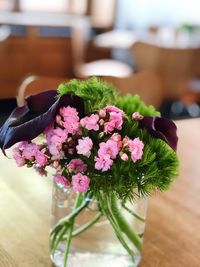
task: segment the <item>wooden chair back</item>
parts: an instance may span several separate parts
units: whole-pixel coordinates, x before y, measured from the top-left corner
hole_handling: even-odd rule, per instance
[[[135,74],[129,77],[123,78],[109,77],[111,76],[101,77],[101,78],[106,81],[113,84],[119,91],[122,96],[128,93],[140,95],[142,100],[148,105],[154,105],[158,110],[161,105],[164,97],[164,92],[162,87],[162,83],[157,74],[147,71]],[[23,106],[25,102],[25,97],[36,94],[40,92],[52,89],[56,89],[60,83],[67,82],[69,81],[69,79],[63,78],[57,78],[38,76],[29,76],[24,80],[19,88],[18,93],[17,100],[18,106]]]
[[[24,79],[18,90],[17,100],[17,104],[19,107],[24,105],[25,101],[25,99],[27,96],[37,94],[41,92],[53,89],[57,89],[59,84],[64,82],[68,82],[69,80],[70,79],[62,78],[45,77],[41,76],[28,76],[28,77]]]
[[[180,86],[180,84],[200,74],[200,48],[173,48],[161,47],[153,44],[137,41],[132,47],[132,53],[138,65],[139,70],[147,70],[156,72],[160,76],[163,81],[164,85],[166,98],[173,99],[177,99],[181,97],[185,92],[186,88]]]
[[[155,73],[148,71],[141,71],[143,72],[136,73],[128,77],[122,78],[111,77],[109,76],[101,77],[106,81],[112,83],[119,91],[120,94],[123,95],[130,93],[131,94],[136,94],[140,95],[141,99],[148,105],[152,105],[159,109],[164,99],[164,95],[163,84],[159,76]]]

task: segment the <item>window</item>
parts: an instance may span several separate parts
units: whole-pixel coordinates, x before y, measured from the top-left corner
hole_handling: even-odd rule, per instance
[[[165,1],[157,0],[118,0],[117,13],[117,17],[116,28],[140,29],[139,28],[143,29],[151,25],[173,25],[177,26],[183,23],[194,24],[200,24],[200,18],[199,14],[200,6],[200,0],[163,0]]]

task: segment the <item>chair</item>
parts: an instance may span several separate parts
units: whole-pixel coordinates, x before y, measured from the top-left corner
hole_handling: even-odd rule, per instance
[[[139,70],[147,70],[152,71],[157,73],[163,81],[166,99],[172,100],[176,99],[180,99],[181,96],[184,95],[188,88],[182,85],[196,76],[200,73],[200,48],[175,48],[163,47],[150,43],[138,41],[134,43],[131,49],[133,56],[136,61]]]
[[[130,93],[131,94],[136,94],[140,95],[141,99],[148,105],[152,105],[156,108],[159,109],[164,99],[164,95],[163,84],[161,80],[157,74],[149,71],[143,71],[132,75],[128,77],[122,78],[112,77],[106,76],[108,77],[101,77],[106,81],[112,83],[119,91],[120,94],[123,95]]]
[[[80,77],[86,77],[95,75],[96,76],[108,76],[125,77],[130,75],[133,73],[133,69],[128,65],[119,61],[110,59],[104,59],[98,60],[91,62],[86,63],[84,60],[85,52],[87,45],[87,37],[88,39],[90,29],[88,20],[87,22],[86,20],[84,24],[83,21],[78,22],[78,21],[71,27],[72,39],[72,48],[73,64],[74,72],[75,76]]]
[[[135,74],[129,77],[124,78],[110,77],[109,76],[101,77],[104,80],[113,84],[119,91],[123,95],[129,93],[135,94],[139,94],[142,100],[147,104],[151,104],[158,108],[161,106],[163,99],[163,95],[162,84],[159,78],[156,74],[149,72],[140,72],[142,73]],[[56,89],[60,83],[69,81],[69,79],[63,78],[36,76],[29,76],[24,80],[19,88],[18,93],[17,100],[18,106],[23,106],[25,97],[29,95],[33,95],[46,90],[52,89]]]
[[[62,78],[54,78],[50,77],[36,76],[32,75],[27,77],[26,77],[19,87],[18,92],[16,99],[17,99],[17,104],[19,107],[24,105],[25,101],[25,97],[39,93],[45,91],[49,90],[54,89],[56,90],[59,84],[68,81],[68,79]]]

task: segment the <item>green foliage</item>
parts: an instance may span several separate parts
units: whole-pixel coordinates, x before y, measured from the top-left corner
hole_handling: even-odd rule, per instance
[[[60,85],[58,89],[59,94],[61,95],[70,93],[82,97],[85,103],[86,115],[95,112],[109,104],[119,106],[128,116],[120,133],[123,139],[126,135],[132,139],[139,137],[145,145],[142,158],[135,163],[130,159],[127,161],[122,161],[119,156],[115,161],[111,169],[106,172],[97,171],[94,167],[95,162],[94,159],[97,154],[98,146],[99,142],[107,141],[110,136],[105,136],[100,141],[97,132],[84,130],[83,136],[89,136],[93,141],[94,146],[93,149],[93,155],[89,158],[78,155],[88,166],[88,170],[87,175],[91,178],[90,188],[91,192],[96,195],[100,192],[104,192],[106,194],[115,193],[117,197],[124,201],[129,200],[133,202],[136,196],[146,196],[157,190],[162,191],[168,189],[168,188],[173,180],[178,174],[178,168],[179,162],[176,154],[164,141],[151,136],[146,130],[138,128],[138,123],[133,121],[131,118],[132,113],[136,111],[145,116],[160,116],[160,113],[152,106],[146,106],[141,100],[138,95],[133,96],[129,94],[125,96],[118,96],[113,86],[94,77],[84,81],[73,80],[69,83]]]
[[[58,88],[58,92],[60,95],[69,94],[73,94],[79,96],[84,100],[86,113],[87,114],[94,112],[100,109],[109,104],[115,104],[116,102],[117,97],[117,93],[113,86],[111,84],[104,82],[94,77],[91,78],[86,80],[81,81],[74,79],[70,81],[71,82],[65,84],[61,84]]]
[[[123,110],[126,114],[130,116],[136,111],[145,116],[160,116],[160,114],[158,111],[157,112],[153,106],[146,106],[142,100],[141,99],[139,95],[134,95],[128,94],[124,96],[119,96],[117,99],[116,106],[117,106]]]
[[[119,158],[116,159],[112,169],[105,173],[102,173],[92,170],[90,176],[91,177],[92,191],[96,194],[100,190],[108,194],[114,192],[118,198],[125,202],[128,200],[133,202],[137,196],[149,196],[155,191],[163,191],[168,189],[172,181],[177,177],[179,162],[176,153],[162,140],[154,138],[146,131],[139,129],[135,130],[131,136],[127,133],[131,138],[138,137],[143,141],[145,145],[142,158],[135,163],[134,164],[130,158],[128,161],[123,161]]]

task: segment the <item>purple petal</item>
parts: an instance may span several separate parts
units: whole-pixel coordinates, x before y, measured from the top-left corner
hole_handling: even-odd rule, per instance
[[[50,90],[39,94],[27,97],[26,100],[28,108],[33,112],[40,112],[42,113],[46,111],[55,103],[57,94],[56,90]],[[39,105],[38,104],[38,103],[43,103]]]
[[[23,141],[29,141],[33,139],[43,132],[48,125],[52,122],[58,112],[59,108],[63,106],[69,106],[76,108],[79,113],[81,119],[84,115],[84,104],[81,98],[77,96],[68,95],[64,95],[57,99],[55,98],[56,94],[56,91],[49,91],[36,95],[27,98],[27,105],[15,109],[11,114],[4,124],[0,129],[0,147],[3,151],[18,142]]]
[[[145,117],[145,115],[143,119],[139,121],[139,127],[147,129],[148,132],[153,136],[157,138],[159,138],[163,140],[175,151],[177,150],[178,137],[177,134],[177,128],[174,122],[168,119],[163,118],[159,117]]]

